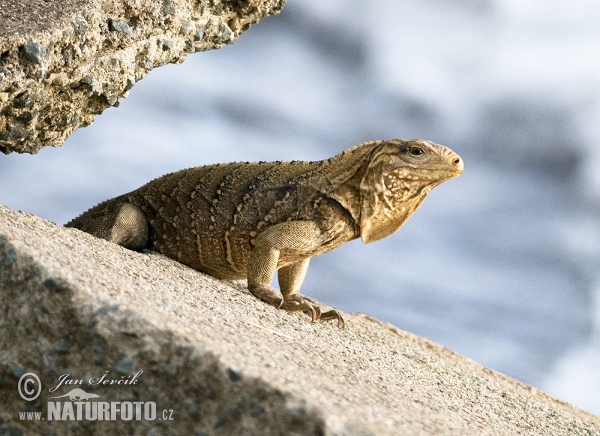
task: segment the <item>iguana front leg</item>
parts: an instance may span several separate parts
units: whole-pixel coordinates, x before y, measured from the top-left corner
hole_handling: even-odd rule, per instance
[[[295,310],[302,310],[310,315],[315,320],[329,320],[336,319],[339,326],[344,326],[344,321],[340,313],[336,309],[321,313],[320,307],[313,305],[301,297],[299,292],[308,268],[310,257],[303,260],[279,269],[278,274],[278,280],[281,292],[284,298],[284,302],[281,307],[286,310],[294,311]]]
[[[283,297],[283,302],[280,307],[286,310],[291,311],[301,310],[309,314],[314,321],[319,318],[320,311],[318,307],[315,307],[301,297],[299,291],[307,272],[310,258],[307,258],[290,265],[280,268],[278,272],[278,281],[280,286],[280,290]]]
[[[250,257],[247,269],[249,291],[258,298],[277,307],[290,311],[304,311],[312,317],[313,321],[319,319],[323,320],[338,319],[338,325],[344,326],[344,322],[339,312],[332,310],[321,314],[320,308],[311,304],[300,296],[299,291],[307,270],[310,257],[324,242],[324,236],[322,231],[313,221],[292,221],[278,224],[262,232],[255,240],[255,245]],[[290,256],[302,259],[280,268],[278,277],[283,299],[278,294],[270,285],[276,270],[281,256],[286,257]]]

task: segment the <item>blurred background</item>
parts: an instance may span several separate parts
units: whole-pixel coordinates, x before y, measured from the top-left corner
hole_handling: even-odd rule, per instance
[[[397,137],[429,139],[453,148],[465,161],[465,174],[435,189],[414,216],[397,234],[368,246],[357,240],[313,260],[302,292],[345,311],[364,312],[431,339],[482,364],[540,388],[593,413],[600,414],[600,112],[600,3],[595,1],[519,0],[392,0],[348,1],[290,0],[280,16],[268,18],[242,35],[235,44],[212,52],[191,55],[183,65],[160,67],[139,83],[117,109],[106,110],[90,127],[76,131],[60,149],[45,149],[35,156],[0,156],[0,203],[62,224],[104,199],[128,192],[165,173],[193,166],[230,161],[283,160],[321,160],[364,141]]]

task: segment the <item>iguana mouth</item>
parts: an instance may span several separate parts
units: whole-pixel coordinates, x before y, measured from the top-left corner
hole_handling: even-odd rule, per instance
[[[464,167],[461,159],[455,168],[448,168],[447,166],[436,168],[424,169],[426,168],[412,168],[411,174],[405,175],[401,179],[413,181],[446,181],[458,177],[463,173]],[[395,170],[394,173],[399,174],[402,170]]]
[[[413,168],[413,173],[418,174],[411,176],[412,180],[447,180],[455,178],[461,175],[464,170],[464,162],[457,154],[448,150],[447,159],[448,164],[442,164],[428,168],[417,167]]]

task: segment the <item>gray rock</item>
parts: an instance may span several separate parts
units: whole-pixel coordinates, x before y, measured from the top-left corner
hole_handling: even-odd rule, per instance
[[[218,48],[235,40],[243,30],[267,15],[278,13],[286,0],[258,0],[250,2],[226,2],[207,0],[188,2],[172,0],[150,0],[142,2],[130,2],[123,0],[74,0],[54,1],[23,0],[19,1],[0,1],[0,132],[0,151],[5,153],[18,152],[35,153],[45,146],[59,146],[77,128],[91,124],[95,116],[110,106],[117,106],[119,98],[124,98],[131,87],[131,80],[140,81],[153,67],[183,62],[188,53]],[[37,97],[28,113],[37,112],[39,116],[29,119],[21,117],[25,109],[19,99],[24,93]],[[80,85],[84,76],[93,79],[94,89]],[[238,27],[231,29],[226,25],[230,22],[240,23]],[[204,29],[207,22],[216,23],[209,29]]]
[[[9,315],[0,317],[0,434],[17,430],[25,434],[65,434],[76,430],[83,434],[290,434],[373,435],[552,434],[600,434],[600,418],[480,365],[441,346],[361,314],[345,314],[346,328],[341,330],[333,323],[310,323],[305,315],[281,311],[261,302],[248,293],[244,282],[222,282],[155,253],[136,253],[73,229],[66,229],[29,214],[19,213],[0,205],[0,313]],[[62,385],[55,393],[47,392],[65,373],[86,383],[77,386],[100,397],[89,401],[155,402],[157,409],[174,419],[78,421],[20,420],[18,411],[37,410],[46,418],[50,397],[67,393],[75,386]],[[25,402],[16,388],[20,378],[29,372],[39,375],[43,389],[38,400]],[[135,384],[86,384],[89,379],[105,376],[112,380],[135,380]]]
[[[232,30],[225,24],[224,25],[223,23],[219,25],[219,30],[222,40],[227,42],[234,39],[234,34]]]
[[[46,57],[49,55],[45,48],[38,44],[31,42],[23,46],[22,50],[24,55],[26,59],[33,63],[41,65]]]
[[[174,45],[173,41],[165,38],[159,38],[158,42],[164,51],[173,49],[175,45]]]
[[[163,5],[162,10],[165,15],[175,15],[176,13],[175,7],[172,2],[171,0],[165,0],[163,3]]]
[[[121,20],[111,20],[109,26],[110,30],[113,31],[124,33],[132,37],[134,36],[134,34],[130,26],[125,22]]]
[[[201,41],[204,37],[205,26],[199,26],[196,30],[195,34],[194,35],[194,41]]]
[[[194,24],[191,19],[186,19],[182,24],[180,28],[180,34],[188,36],[190,33],[194,33],[196,29]]]

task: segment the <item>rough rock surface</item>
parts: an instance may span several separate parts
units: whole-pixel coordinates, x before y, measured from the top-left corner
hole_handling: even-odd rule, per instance
[[[242,282],[222,282],[154,253],[135,253],[73,229],[66,229],[32,215],[0,208],[0,434],[286,434],[395,435],[399,434],[564,435],[600,435],[600,418],[484,367],[434,343],[360,314],[345,314],[346,330],[331,323],[310,323],[303,314],[283,312],[259,301],[247,292]],[[142,370],[135,385],[76,385],[86,391],[100,396],[90,401],[155,402],[159,412],[173,410],[172,420],[130,420],[74,421],[48,420],[48,401],[70,402],[68,398],[49,399],[66,393],[75,386],[65,384],[53,393],[48,392],[64,373],[87,382],[92,377],[126,378]],[[27,372],[37,373],[43,386],[41,395],[30,403],[19,397],[18,381]],[[43,420],[20,420],[19,412],[42,412]]]
[[[106,107],[117,105],[119,98],[125,97],[134,83],[144,77],[152,68],[166,64],[183,62],[188,53],[217,48],[234,41],[243,31],[266,15],[277,13],[286,0],[7,0],[0,0],[0,152],[9,153],[13,151],[34,153],[46,145],[59,146],[77,127],[89,125]]]

